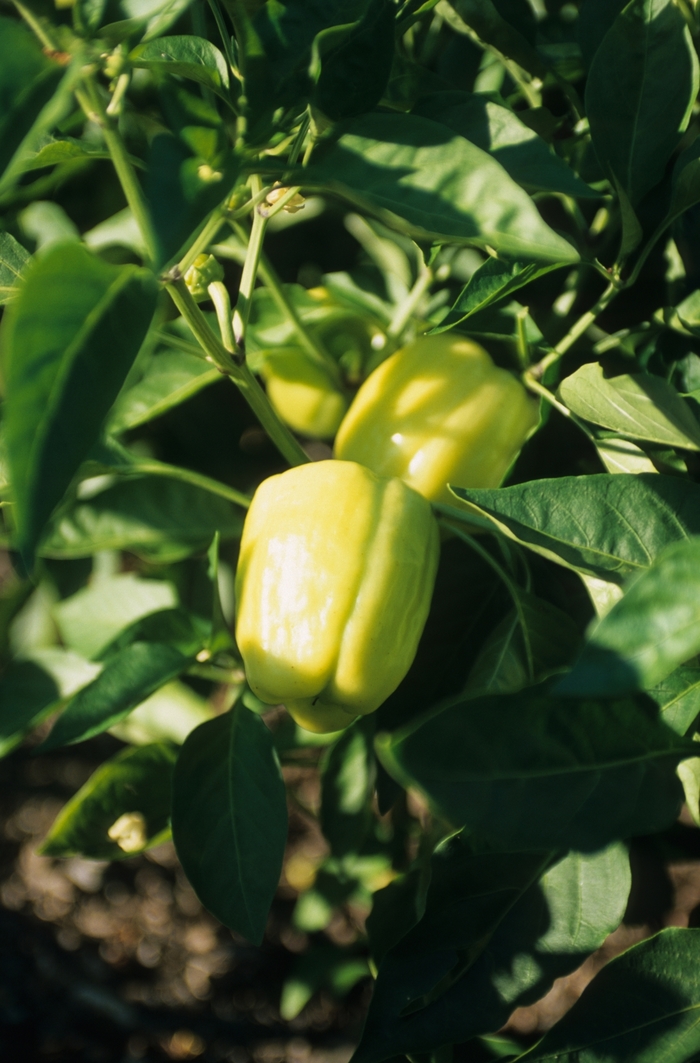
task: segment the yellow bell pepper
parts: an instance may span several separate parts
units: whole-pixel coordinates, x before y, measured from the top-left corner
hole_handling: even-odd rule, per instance
[[[479,344],[452,334],[419,337],[389,357],[364,381],[338,431],[335,446],[335,457],[359,462],[382,476],[398,476],[430,501],[457,504],[447,485],[479,488],[499,486],[539,419],[539,405],[512,374],[495,366],[487,352]]]
[[[348,407],[347,399],[338,389],[322,365],[314,362],[301,348],[291,347],[267,352],[263,365],[262,373],[270,400],[280,417],[295,431],[310,438],[319,439],[329,439],[334,436]]]
[[[383,479],[354,462],[328,460],[296,467],[264,481],[255,494],[245,522],[236,577],[236,637],[252,692],[266,704],[283,703],[296,722],[310,731],[329,732],[345,728],[358,716],[373,712],[395,690],[412,663],[428,613],[438,561],[439,538],[436,520],[424,499],[397,479]]]

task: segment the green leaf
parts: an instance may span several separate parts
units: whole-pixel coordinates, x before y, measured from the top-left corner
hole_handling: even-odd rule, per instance
[[[519,261],[506,261],[489,257],[472,275],[458,296],[447,315],[439,325],[428,331],[430,335],[443,332],[466,320],[474,314],[510,295],[531,281],[559,267],[562,264],[549,264],[541,265]]]
[[[565,263],[578,261],[578,252],[544,222],[532,201],[492,157],[442,125],[414,115],[372,114],[345,124],[342,136],[325,150],[319,149],[312,164],[298,176],[305,186],[338,193],[390,225],[428,240],[489,246],[506,255],[537,261]]]
[[[85,501],[77,501],[57,514],[51,529],[40,550],[41,556],[60,558],[84,557],[105,549],[128,550],[140,556],[166,561],[178,560],[207,548],[217,530],[225,540],[237,537],[242,529],[242,518],[231,503],[199,487],[158,476],[148,476],[117,482]]]
[[[394,5],[388,0],[371,0],[364,16],[342,40],[322,55],[321,70],[314,93],[314,104],[334,121],[372,111],[381,99],[389,78],[395,53]]]
[[[431,1051],[447,1041],[461,1043],[476,1035],[500,1028],[514,1008],[540,998],[555,979],[576,968],[618,925],[624,913],[630,886],[629,858],[625,846],[617,844],[590,856],[574,853],[553,863],[552,854],[474,853],[461,834],[442,842],[431,859],[432,874],[423,917],[381,961],[362,1040],[354,1063],[377,1063],[395,1053]]]
[[[20,742],[31,727],[59,700],[60,694],[57,685],[51,676],[36,663],[29,661],[12,662],[0,679],[0,756],[5,756]]]
[[[143,377],[135,384],[121,392],[113,408],[108,421],[108,431],[117,434],[155,419],[188,399],[204,388],[221,379],[221,373],[193,355],[179,351],[166,350],[155,354],[148,363]]]
[[[130,857],[161,841],[168,832],[170,813],[172,778],[176,755],[172,747],[161,742],[123,750],[100,766],[62,809],[41,846],[42,855],[62,857],[81,855],[92,859],[111,860]]]
[[[625,374],[607,378],[600,363],[588,363],[562,381],[558,393],[571,412],[630,438],[694,450],[700,450],[700,427],[688,405],[673,387],[660,377],[645,373]]]
[[[54,246],[30,267],[19,294],[10,304],[4,322],[6,391],[5,437],[15,499],[20,549],[29,566],[46,523],[99,436],[101,425],[119,390],[147,332],[156,304],[158,288],[152,273],[134,266],[111,266],[97,259],[75,243]]]
[[[528,685],[533,678],[540,679],[570,663],[578,647],[581,638],[577,626],[569,616],[548,602],[524,591],[518,591],[520,609],[525,621],[530,656],[534,670],[534,677],[529,674],[528,657],[519,615],[515,610],[503,619],[492,631],[485,642],[470,674],[464,692],[470,696],[516,691]]]
[[[55,138],[51,137],[33,153],[23,153],[22,164],[23,173],[52,166],[56,166],[80,160],[110,159],[109,152],[72,137]],[[141,166],[140,160],[133,158],[132,161]]]
[[[230,624],[224,615],[221,599],[219,576],[219,562],[220,534],[217,530],[208,552],[208,575],[212,589],[212,602],[211,621],[207,641],[207,648],[213,656],[220,652],[235,649],[235,644]]]
[[[371,804],[374,793],[376,769],[372,745],[374,730],[374,720],[371,716],[362,718],[343,733],[324,758],[321,780],[321,801],[320,822],[323,833],[330,845],[332,854],[341,857],[351,852],[358,852],[374,819]]]
[[[599,195],[576,175],[567,163],[552,150],[546,142],[520,120],[514,112],[481,94],[454,91],[431,94],[419,100],[411,113],[442,123],[494,157],[513,179],[529,191],[549,191],[582,198],[595,198]]]
[[[0,305],[7,303],[14,294],[19,282],[31,259],[29,252],[10,234],[6,232],[0,232]]]
[[[453,488],[454,493],[469,504],[469,510],[481,517],[490,519],[495,529],[548,558],[566,566],[608,581],[621,583],[625,577],[649,567],[658,553],[669,544],[700,534],[700,487],[683,479],[656,474],[598,475],[538,480],[499,490]]]
[[[375,742],[379,758],[392,776],[404,785],[417,785],[434,807],[451,822],[483,835],[490,843],[508,849],[574,848],[590,852],[618,839],[664,829],[678,816],[680,794],[675,769],[677,762],[695,751],[658,720],[646,698],[608,701],[579,698],[575,701],[551,694],[551,682],[516,693],[484,697],[458,702],[390,735],[381,733]]]
[[[599,456],[608,472],[615,475],[624,474],[656,473],[656,469],[651,460],[641,448],[629,440],[613,439],[596,440],[595,445]]]
[[[213,713],[209,703],[194,692],[190,687],[179,681],[172,681],[157,691],[129,714],[126,718],[110,728],[110,733],[122,741],[134,745],[144,745],[154,742],[166,742],[181,745],[187,736],[194,728],[212,717]]]
[[[161,72],[187,78],[205,86],[229,103],[229,74],[226,60],[222,52],[207,40],[195,35],[161,37],[140,45],[131,52],[130,60],[134,67],[147,69],[157,73]]]
[[[678,734],[687,735],[700,713],[700,668],[693,666],[681,666],[665,678],[662,682],[646,691],[657,704],[664,722]]]
[[[98,658],[104,649],[125,629],[140,618],[167,609],[177,606],[177,596],[174,585],[163,580],[141,578],[132,572],[111,576],[96,576],[87,586],[54,606],[53,616],[64,644],[87,658]]]
[[[80,242],[80,234],[78,228],[59,204],[50,201],[40,200],[32,203],[20,213],[19,220],[24,235],[35,241],[37,252],[58,243],[64,243],[68,241]]]
[[[60,66],[46,57],[30,31],[16,19],[0,18],[0,190],[11,182],[15,168],[12,164],[17,153],[32,132],[43,110],[52,99],[64,72]]]
[[[452,5],[465,23],[473,29],[481,40],[493,46],[504,55],[513,60],[534,76],[543,79],[547,76],[548,69],[538,52],[521,32],[509,23],[500,12],[501,2],[495,3],[491,0],[456,0]]]
[[[668,677],[677,667],[700,651],[700,537],[684,542],[674,543],[659,554],[647,571],[637,576],[625,589],[624,597],[593,628],[579,660],[570,673],[561,680],[557,688],[559,692],[581,696],[618,696],[633,690],[654,687]]]
[[[271,735],[263,721],[239,702],[232,711],[196,728],[184,742],[175,768],[172,821],[173,839],[185,873],[203,904],[222,922],[258,945],[262,941],[269,908],[279,881],[287,833],[287,814],[285,790]]]
[[[573,1007],[530,1052],[518,1058],[529,1063],[608,1063],[612,1060],[618,1063],[687,1063],[700,1049],[700,970],[697,959],[700,942],[700,929],[669,928],[631,948],[607,964],[596,976]]]
[[[598,48],[620,12],[625,7],[628,0],[586,0],[580,10],[577,22],[577,36],[586,66],[590,67],[591,62]]]
[[[137,641],[167,643],[177,649],[186,656],[194,656],[202,649],[209,637],[211,625],[208,621],[180,607],[162,610],[140,617],[120,632],[115,639],[95,655],[97,660],[108,661],[118,655],[124,649]]]
[[[135,642],[110,658],[98,676],[74,696],[39,749],[44,752],[66,745],[77,743],[101,733],[124,717],[159,688],[183,672],[190,662],[190,658],[184,655],[177,649],[165,643]]]
[[[594,147],[602,165],[617,178],[634,206],[662,178],[666,164],[687,125],[698,88],[698,64],[692,40],[683,15],[673,0],[632,0],[620,13],[602,41],[591,64],[586,90],[586,106]]]

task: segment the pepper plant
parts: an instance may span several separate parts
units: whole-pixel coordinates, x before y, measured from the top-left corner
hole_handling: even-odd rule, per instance
[[[574,1005],[535,1045],[496,1037],[514,1008],[533,1002],[598,948],[623,918],[630,888],[629,839],[671,832],[683,805],[700,822],[696,721],[700,712],[700,344],[698,7],[692,0],[59,0],[14,0],[0,16],[0,260],[4,535],[15,569],[1,591],[0,747],[5,754],[26,740],[40,753],[109,731],[125,744],[60,812],[42,851],[118,860],[173,836],[181,864],[204,905],[236,932],[259,944],[282,868],[287,831],[284,764],[322,757],[319,817],[330,854],[297,904],[297,925],[321,931],[336,906],[361,898],[374,991],[354,1063],[458,1058],[684,1063],[700,1054],[700,929],[666,929],[611,960]],[[504,441],[500,415],[460,429],[463,448],[481,448],[477,480],[440,485],[441,558],[428,620],[408,675],[380,707],[336,734],[315,737],[251,691],[233,635],[230,584],[245,512],[262,477],[322,457],[362,381],[414,339],[426,365],[407,383],[424,395],[437,333],[485,347],[515,405],[532,396],[521,438]],[[206,432],[174,463],[158,458],[157,427],[222,386],[222,377],[240,391],[239,416],[277,449],[264,463],[236,447],[208,465]],[[283,282],[265,237],[282,230],[300,248],[323,210],[344,219],[359,251],[357,268]],[[315,550],[357,548],[337,517],[349,500],[312,491]],[[464,378],[447,374],[444,401],[414,430],[427,440],[444,428]],[[503,456],[526,443],[503,483]],[[490,438],[500,471],[489,481]],[[362,454],[361,417],[352,444]]]

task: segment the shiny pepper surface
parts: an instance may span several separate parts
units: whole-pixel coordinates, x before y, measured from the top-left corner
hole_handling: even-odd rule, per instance
[[[428,613],[438,560],[439,538],[436,521],[427,502],[398,479],[383,479],[354,462],[327,460],[294,468],[264,481],[255,494],[245,522],[236,580],[237,618],[236,637],[252,691],[267,704],[283,703],[298,724],[314,732],[330,732],[349,726],[355,717],[373,712],[394,691],[412,663]]]
[[[463,337],[442,334],[418,338],[393,354],[370,375],[359,390],[339,430],[335,446],[336,458],[360,462],[382,476],[397,476],[430,500],[456,505],[447,485],[480,488],[499,486],[527,438],[538,422],[539,405],[512,374],[495,366],[485,349]]]
[[[314,363],[302,348],[286,348],[276,351],[270,351],[266,356],[262,372],[270,400],[280,417],[295,431],[312,439],[331,439],[335,434],[348,407],[347,399],[338,389],[322,365]]]

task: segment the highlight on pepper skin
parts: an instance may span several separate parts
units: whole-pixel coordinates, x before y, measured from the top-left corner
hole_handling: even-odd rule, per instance
[[[283,703],[299,725],[321,733],[347,727],[358,716],[373,712],[394,691],[410,667],[428,614],[440,551],[438,527],[428,503],[400,480],[382,478],[354,462],[329,460],[292,468],[263,482],[256,492],[244,525],[236,583],[237,614],[236,637],[251,688],[264,703]]]
[[[362,463],[381,476],[398,476],[430,501],[456,504],[447,484],[465,487],[499,487],[525,442],[539,422],[539,404],[512,374],[496,366],[482,346],[455,334],[419,337],[390,356],[364,381],[338,431],[335,444],[335,457]]]

